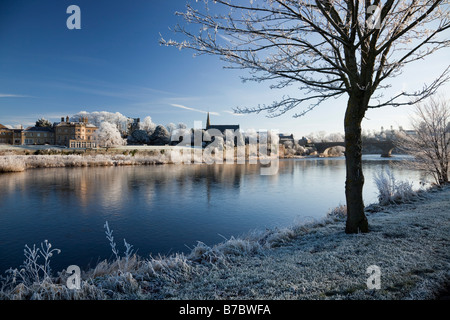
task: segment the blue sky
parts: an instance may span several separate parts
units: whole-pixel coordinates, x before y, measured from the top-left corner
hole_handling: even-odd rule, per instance
[[[240,77],[245,71],[223,70],[223,64],[217,57],[207,56],[193,57],[193,52],[158,45],[161,33],[166,39],[174,36],[168,27],[173,27],[178,20],[173,12],[184,11],[186,0],[135,0],[131,1],[79,0],[1,0],[0,5],[0,123],[13,126],[19,125],[30,126],[40,117],[59,122],[60,117],[84,111],[100,111],[119,112],[130,117],[140,117],[151,116],[155,123],[163,124],[183,122],[192,128],[194,121],[206,121],[206,111],[212,112],[211,121],[216,124],[240,124],[243,129],[277,129],[281,132],[292,133],[299,137],[315,131],[342,132],[346,101],[345,97],[325,103],[301,118],[291,118],[295,111],[276,118],[267,118],[265,114],[232,115],[232,108],[239,106],[256,106],[260,104],[269,104],[286,94],[296,94],[294,86],[287,91],[270,90],[267,83],[242,83]],[[393,83],[393,92],[406,88],[419,90],[425,81],[431,81],[448,63],[448,52],[441,51],[428,60],[409,67]],[[408,128],[408,116],[412,108],[388,108],[369,110],[363,123],[363,128],[370,130],[400,125]],[[74,4],[81,8],[81,30],[70,30],[66,27],[67,7]]]

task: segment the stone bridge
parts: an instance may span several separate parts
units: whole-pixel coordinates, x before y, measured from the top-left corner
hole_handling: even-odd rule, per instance
[[[363,142],[363,154],[365,148],[375,148],[381,151],[381,157],[391,157],[392,150],[395,148],[394,142],[390,140],[384,141]],[[346,147],[344,142],[322,142],[320,143],[313,143],[310,145],[315,147],[318,154],[322,154],[327,152],[330,148],[338,146]]]

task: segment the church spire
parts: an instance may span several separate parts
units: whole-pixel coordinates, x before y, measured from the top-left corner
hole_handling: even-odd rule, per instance
[[[208,130],[211,124],[210,123],[210,118],[209,111],[207,115],[206,130]]]

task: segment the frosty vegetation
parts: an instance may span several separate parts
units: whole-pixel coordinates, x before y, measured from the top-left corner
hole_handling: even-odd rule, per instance
[[[398,136],[398,145],[400,149],[414,157],[415,161],[409,164],[414,168],[420,170],[433,178],[435,184],[440,185],[444,185],[449,183],[450,171],[450,101],[442,96],[435,96],[425,102],[416,106],[414,114],[411,118],[411,126],[414,130],[414,134],[402,134]]]
[[[117,126],[109,122],[101,122],[98,130],[94,133],[94,137],[98,142],[99,147],[107,147],[105,148],[113,147],[122,146],[126,144],[126,140],[122,138],[121,134]]]
[[[409,202],[415,199],[419,196],[420,192],[413,190],[413,186],[412,182],[408,181],[400,181],[396,179],[392,171],[388,170],[382,170],[384,171],[377,172],[374,176],[374,182],[377,187],[378,191],[378,196],[379,204],[382,205],[395,204]]]
[[[0,172],[20,172],[28,169],[41,168],[75,167],[87,167],[110,166],[135,165],[145,165],[170,163],[170,157],[166,154],[162,154],[156,150],[152,155],[138,156],[140,155],[109,154],[87,155],[10,155],[0,156]]]
[[[236,162],[240,154],[237,152],[235,147],[227,147],[223,140],[217,140],[216,143],[211,145],[202,152],[198,153],[194,148],[185,149],[174,147],[138,151],[138,149],[123,150],[119,149],[115,150],[111,150],[106,153],[98,152],[69,152],[70,154],[60,150],[39,150],[30,155],[22,155],[10,154],[0,155],[0,173],[15,172],[21,172],[28,169],[43,168],[80,167],[119,166],[142,165],[169,164],[190,163],[203,163],[207,164],[220,163],[224,163],[229,160]],[[262,153],[260,148],[266,150],[271,147],[263,146],[258,144],[258,147],[253,148],[247,145],[243,146],[242,153],[243,158],[255,162],[273,159],[278,154]]]
[[[177,253],[168,256],[146,257],[138,256],[131,245],[123,239],[123,255],[116,242],[109,224],[105,222],[105,242],[109,242],[113,256],[112,260],[101,261],[92,269],[82,271],[80,289],[70,289],[66,286],[69,275],[65,270],[55,273],[50,269],[52,255],[64,253],[54,247],[46,240],[39,246],[25,246],[23,264],[18,268],[11,268],[0,277],[0,299],[37,299],[48,300],[71,299],[296,299],[433,299],[450,278],[448,252],[444,247],[450,243],[448,224],[436,223],[448,219],[448,212],[450,188],[428,189],[427,197],[417,198],[413,206],[407,204],[383,207],[369,214],[373,231],[364,235],[344,235],[340,230],[345,222],[346,206],[342,205],[330,211],[324,219],[303,221],[290,227],[268,230],[255,230],[239,237],[224,238],[223,242],[210,246],[200,241],[187,254]],[[365,269],[375,262],[382,268],[382,290],[369,290],[365,285],[366,276]],[[431,226],[434,232],[427,232]]]

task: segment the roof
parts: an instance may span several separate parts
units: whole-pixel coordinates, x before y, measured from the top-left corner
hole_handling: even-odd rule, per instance
[[[293,134],[288,135],[286,134],[279,134],[279,136],[282,140],[283,138],[286,139],[293,139]]]
[[[29,127],[23,131],[32,132],[52,132],[55,130],[51,127],[39,127],[33,126],[35,127]]]
[[[79,122],[61,122],[56,125],[57,126],[69,126],[82,125],[86,127],[92,128],[96,128],[98,127],[94,125],[89,123]]]
[[[211,125],[206,128],[207,129],[216,129],[222,132],[222,133],[226,130],[238,130],[240,129],[240,125]]]

